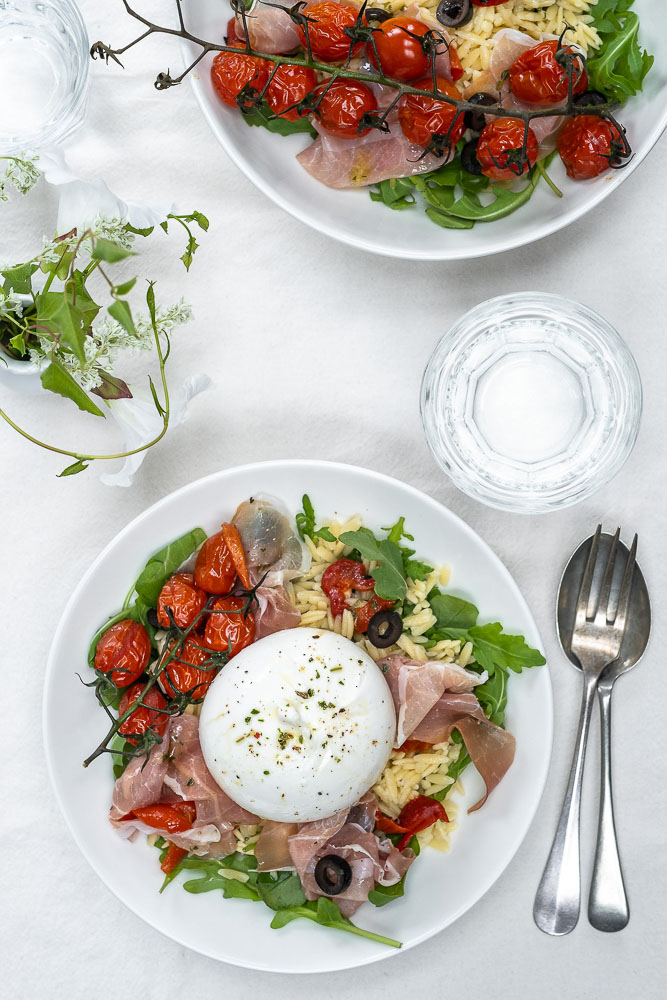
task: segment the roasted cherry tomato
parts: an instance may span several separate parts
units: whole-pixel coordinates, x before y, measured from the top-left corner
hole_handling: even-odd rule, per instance
[[[323,0],[323,2],[309,4],[305,12],[308,22],[308,35],[313,56],[317,59],[328,62],[340,62],[348,58],[352,40],[345,30],[351,28],[356,24],[359,12],[357,8],[347,4],[338,3],[331,0]],[[300,25],[296,27],[302,46],[307,48],[306,32]],[[354,46],[354,52],[360,51],[361,43]]]
[[[626,139],[614,124],[595,115],[580,115],[569,120],[558,137],[557,148],[569,176],[576,180],[584,180],[596,177],[611,167],[619,166],[630,154]]]
[[[219,598],[215,601],[206,626],[204,642],[210,649],[218,651],[229,651],[230,658],[254,641],[255,635],[255,621],[252,612],[243,615],[243,609],[247,603],[245,598],[231,596]]]
[[[231,591],[236,579],[237,571],[232,557],[222,531],[208,537],[203,544],[197,556],[194,573],[195,584],[210,594],[226,594]]]
[[[136,808],[126,815],[122,820],[138,819],[150,827],[170,833],[181,833],[190,829],[196,818],[196,807],[194,802],[184,801],[169,803],[158,803]]]
[[[143,625],[131,619],[125,619],[113,625],[104,632],[97,644],[94,662],[95,668],[105,674],[110,674],[114,684],[120,688],[129,686],[142,674],[149,662],[151,653],[151,643],[147,632]]]
[[[519,100],[533,104],[554,104],[564,101],[568,95],[568,64],[572,60],[573,72],[573,94],[576,95],[586,90],[588,83],[584,57],[579,51],[570,46],[562,46],[558,40],[548,40],[539,43],[519,56],[509,69],[509,81],[512,94]]]
[[[179,847],[173,843],[169,843],[167,852],[161,864],[162,873],[169,874],[177,867],[180,862],[188,853],[184,848]]]
[[[194,575],[185,573],[172,576],[164,585],[159,596],[157,606],[157,615],[160,626],[168,629],[172,624],[168,611],[170,611],[177,626],[183,629],[187,628],[193,623],[204,607],[207,599],[206,593],[195,584]]]
[[[236,20],[233,16],[228,22],[227,27],[226,40],[226,44],[231,47],[243,48],[245,47],[245,43],[237,33],[236,28]]]
[[[154,687],[147,692],[141,703],[120,726],[119,731],[129,742],[135,745],[138,741],[135,737],[140,737],[150,728],[162,736],[166,728],[169,716],[164,710],[167,703],[161,692]],[[119,716],[123,715],[132,704],[139,701],[145,686],[144,682],[138,682],[124,692],[119,705]]]
[[[398,818],[398,824],[408,830],[397,844],[398,849],[402,850],[407,847],[413,835],[429,827],[438,820],[448,821],[448,816],[442,804],[436,800],[428,796],[419,795],[404,806]]]
[[[269,73],[270,65],[268,61],[240,52],[220,52],[215,56],[211,69],[211,77],[214,88],[222,100],[227,104],[234,107],[239,107],[237,97],[246,85],[250,84],[255,91],[261,92],[267,81]]]
[[[251,585],[246,559],[239,530],[234,524],[224,522],[221,527],[222,535],[233,562],[234,567],[243,587],[249,590]]]
[[[423,146],[431,145],[439,152],[438,142],[443,145],[443,150],[455,146],[465,131],[464,114],[454,106],[439,100],[415,94],[406,94],[399,100],[398,111],[399,123],[403,133],[410,141]],[[460,93],[453,84],[442,78],[437,78],[437,87],[444,95],[460,100]],[[416,81],[415,86],[422,89],[432,89],[432,81],[429,77]]]
[[[191,633],[183,642],[173,641],[169,648],[170,653],[177,645],[180,646],[160,676],[160,682],[167,695],[172,698],[178,692],[190,695],[195,699],[203,698],[216,673],[210,660],[210,654],[204,646],[204,636]],[[207,665],[205,669],[201,669],[203,663]]]
[[[538,152],[538,142],[533,130],[521,120],[514,118],[496,118],[482,130],[477,148],[477,158],[484,174],[491,179],[502,180],[512,179],[522,176],[536,163]],[[526,147],[524,151],[526,128],[528,133]]]
[[[423,76],[430,68],[429,54],[424,45],[423,37],[433,30],[422,22],[409,17],[394,17],[382,22],[373,34],[376,53],[370,44],[367,52],[373,65],[387,76],[399,81],[411,81]]]
[[[322,97],[317,106],[315,113],[324,128],[329,132],[341,138],[350,139],[365,135],[370,131],[370,127],[360,127],[363,116],[368,113],[377,111],[377,102],[371,90],[365,84],[350,80],[338,79],[321,88]]]
[[[375,815],[375,828],[383,832],[392,834],[397,833],[406,833],[408,832],[406,828],[400,825],[390,817],[383,813],[378,808]]]
[[[305,98],[317,86],[317,79],[314,70],[298,65],[282,64],[276,70],[267,88],[266,95],[266,100],[273,113],[287,120],[294,121],[301,117],[298,109],[293,107]]]
[[[346,558],[342,558],[328,566],[322,576],[321,585],[330,602],[332,615],[335,618],[341,615],[345,609],[347,600],[354,589],[363,592],[373,590],[375,585],[373,578],[367,575],[363,563]]]
[[[381,610],[388,610],[392,608],[396,602],[391,600],[383,599],[374,594],[364,605],[354,609],[355,621],[355,631],[362,634],[366,632],[370,621],[377,612]]]

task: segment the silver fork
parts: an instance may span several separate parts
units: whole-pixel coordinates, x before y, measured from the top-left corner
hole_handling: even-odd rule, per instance
[[[565,935],[575,927],[579,917],[581,896],[579,826],[582,777],[587,737],[598,679],[605,667],[619,656],[625,629],[634,568],[634,556],[627,561],[616,609],[609,602],[620,533],[618,528],[611,545],[598,598],[590,601],[599,548],[601,529],[599,525],[592,541],[580,588],[570,648],[581,664],[584,679],[581,710],[571,770],[559,821],[553,843],[535,899],[533,914],[537,926],[545,932],[554,935]]]

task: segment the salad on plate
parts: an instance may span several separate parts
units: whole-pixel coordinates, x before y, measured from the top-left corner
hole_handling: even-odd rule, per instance
[[[91,687],[109,719],[109,731],[84,764],[110,753],[115,777],[109,818],[119,835],[130,840],[147,834],[165,878],[160,892],[184,872],[183,888],[192,894],[220,890],[224,897],[262,902],[272,910],[274,929],[301,918],[399,948],[401,942],[363,929],[350,919],[362,904],[384,906],[405,894],[407,873],[423,848],[449,849],[456,824],[457,800],[464,770],[473,763],[487,788],[469,812],[481,808],[513,763],[516,740],[504,727],[509,672],[544,664],[545,659],[520,636],[506,634],[498,622],[479,624],[475,604],[448,591],[449,569],[434,567],[416,556],[403,518],[375,533],[357,517],[318,524],[306,494],[294,521],[276,499],[251,496],[213,536],[196,527],[149,558],[119,611],[95,633],[90,646]]]
[[[248,124],[282,134],[305,133],[309,141],[296,159],[313,178],[335,189],[367,187],[371,198],[397,211],[422,207],[431,221],[445,228],[464,229],[505,217],[528,201],[542,178],[556,197],[563,196],[547,170],[557,156],[572,179],[585,182],[630,162],[631,139],[616,116],[620,105],[640,92],[653,60],[638,42],[639,20],[632,0],[508,0],[368,0],[362,4],[335,0],[283,4],[259,0],[234,0],[223,49],[211,61],[211,81],[221,101],[238,111]]]

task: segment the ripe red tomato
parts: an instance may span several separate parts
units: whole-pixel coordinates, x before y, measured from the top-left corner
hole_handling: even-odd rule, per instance
[[[567,56],[574,56],[573,71],[573,94],[576,95],[585,91],[589,85],[583,56],[571,46],[562,46],[558,40],[542,41],[518,57],[509,70],[509,78],[511,93],[518,99],[527,103],[538,104],[554,104],[564,101],[568,95]]]
[[[208,537],[202,546],[197,556],[194,573],[194,578],[197,586],[210,594],[226,594],[230,592],[235,582],[237,573],[232,556],[221,531]]]
[[[168,703],[158,689],[153,686],[142,700],[143,704],[139,705],[121,725],[119,731],[132,745],[137,745],[138,739],[132,737],[141,737],[150,727],[162,737],[166,728],[169,716],[163,711]],[[119,716],[123,715],[131,705],[139,700],[145,685],[142,681],[135,684],[124,692],[119,705]]]
[[[178,801],[171,803],[159,803],[135,808],[132,812],[123,817],[124,820],[135,818],[143,822],[150,827],[170,833],[180,833],[189,830],[195,821],[196,817],[196,806],[194,802],[188,801]]]
[[[446,138],[448,147],[454,147],[465,131],[464,114],[454,106],[439,100],[413,94],[406,94],[399,100],[398,111],[399,123],[403,133],[410,141],[427,147],[435,136]],[[460,99],[460,93],[453,84],[442,78],[437,78],[437,87],[442,93],[455,99]],[[421,89],[432,89],[432,79],[424,78],[414,84]]]
[[[370,621],[377,612],[381,610],[388,610],[392,608],[396,602],[392,600],[383,599],[374,594],[367,602],[354,610],[355,620],[355,631],[361,634],[366,633]]]
[[[305,15],[308,19],[308,35],[314,59],[330,62],[340,62],[348,58],[352,39],[345,33],[345,29],[353,27],[356,23],[359,11],[351,5],[334,2],[334,0],[324,0],[308,5]],[[306,31],[300,26],[296,26],[302,46],[307,49]],[[354,52],[360,51],[361,43],[354,46]]]
[[[400,81],[409,81],[424,76],[430,67],[429,57],[423,46],[422,39],[431,29],[423,22],[407,17],[396,17],[385,20],[373,34],[377,56],[370,44],[368,50],[369,57],[374,66],[387,76]]]
[[[204,647],[204,636],[191,633],[180,646],[160,677],[160,681],[167,695],[173,698],[178,692],[190,695],[195,699],[202,699],[217,673],[209,662],[206,669],[200,669],[202,665],[210,661],[210,654]],[[169,647],[169,651],[173,650],[179,640],[174,640]]]
[[[536,162],[538,153],[538,143],[534,132],[521,120],[514,118],[496,118],[482,130],[477,149],[477,157],[485,175],[491,179],[500,180],[514,179],[526,173]],[[527,151],[522,150],[527,129]]]
[[[211,613],[205,629],[204,643],[211,649],[218,651],[229,651],[230,658],[252,643],[255,637],[255,621],[252,612],[244,616],[243,609],[247,603],[245,598],[231,596],[218,598],[213,605],[213,610],[218,613]]]
[[[611,167],[620,165],[630,154],[625,138],[614,124],[595,115],[580,115],[569,120],[558,137],[557,148],[569,176],[576,180],[584,180],[596,177]]]
[[[175,574],[164,585],[159,596],[157,606],[157,617],[161,627],[168,628],[173,624],[166,609],[171,611],[176,625],[180,628],[188,628],[202,611],[207,599],[206,593],[196,586],[193,574]]]
[[[338,79],[329,85],[323,85],[319,91],[323,95],[315,111],[317,117],[327,131],[341,138],[349,139],[365,135],[370,131],[370,127],[359,128],[363,115],[377,110],[377,102],[371,90],[365,84],[350,80]]]
[[[301,117],[294,105],[298,103],[310,92],[315,89],[317,82],[316,74],[312,69],[297,65],[283,64],[278,67],[269,84],[265,95],[268,105],[275,114],[287,120],[294,121]]]
[[[237,97],[243,88],[249,83],[255,91],[261,92],[268,78],[270,65],[267,60],[262,59],[239,52],[220,52],[215,56],[211,69],[211,79],[216,92],[227,105],[238,107]]]
[[[374,579],[367,574],[363,562],[346,558],[341,558],[327,567],[322,576],[321,585],[330,602],[332,616],[335,618],[341,615],[345,609],[347,600],[350,596],[353,590],[364,592],[373,591],[375,584]]]
[[[149,662],[151,653],[151,643],[147,632],[143,625],[131,619],[125,619],[112,626],[103,633],[97,645],[94,662],[95,668],[105,674],[111,674],[111,679],[118,688],[128,687],[142,674]]]
[[[407,847],[413,835],[429,827],[438,820],[448,821],[448,816],[442,804],[436,800],[428,796],[419,795],[404,806],[398,818],[398,824],[408,830],[397,844],[398,849],[402,850]]]

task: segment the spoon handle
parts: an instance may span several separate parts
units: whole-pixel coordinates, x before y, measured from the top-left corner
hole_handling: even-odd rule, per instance
[[[611,702],[612,686],[599,682],[598,691],[601,725],[601,791],[597,845],[588,906],[589,922],[598,930],[610,932],[622,930],[629,922],[629,908],[618,850],[613,809],[611,763]]]
[[[581,709],[574,753],[568,784],[554,840],[534,902],[533,914],[536,925],[546,933],[559,936],[571,932],[578,921],[581,895],[579,822],[582,780],[586,744],[594,699],[597,676],[584,673],[584,683]]]

